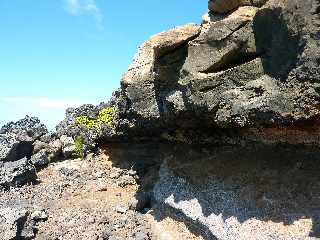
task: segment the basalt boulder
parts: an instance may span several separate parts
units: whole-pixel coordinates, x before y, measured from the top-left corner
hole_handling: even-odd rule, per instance
[[[25,118],[20,120],[16,122],[11,122],[3,126],[0,131],[0,161],[13,161],[21,159],[25,157],[30,158],[32,154],[33,148],[32,143],[38,139],[42,136],[48,133],[48,131],[45,125],[41,124],[40,120],[34,117],[25,116]]]
[[[19,187],[25,184],[35,182],[37,178],[36,171],[35,167],[32,162],[25,157],[25,158],[19,160],[8,162],[0,162],[0,187],[7,189],[11,187]]]
[[[37,177],[34,165],[30,160],[33,154],[34,146],[34,142],[42,137],[43,135],[48,134],[47,128],[37,118],[26,116],[25,118],[15,122],[11,122],[3,126],[0,131],[0,186],[7,188],[10,187],[23,185],[29,182],[34,182]]]

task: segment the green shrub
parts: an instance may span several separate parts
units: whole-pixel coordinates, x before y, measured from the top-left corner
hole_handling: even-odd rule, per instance
[[[111,125],[114,119],[114,116],[115,112],[114,108],[110,107],[103,109],[99,112],[97,122],[100,124],[104,124]]]
[[[74,140],[76,149],[75,153],[75,157],[82,158],[84,158],[84,142],[82,137],[80,136],[76,136]]]
[[[97,123],[97,120],[95,119],[90,119],[86,116],[80,116],[76,118],[76,123],[80,125],[82,125],[86,128],[90,129],[91,128],[96,127]]]
[[[109,125],[110,125],[113,123],[115,111],[114,108],[110,107],[100,110],[96,119],[91,119],[86,116],[80,116],[76,118],[76,124],[81,125],[88,129],[98,127],[104,124]]]

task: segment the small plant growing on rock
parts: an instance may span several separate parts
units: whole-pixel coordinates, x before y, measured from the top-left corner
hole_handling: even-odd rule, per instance
[[[84,142],[82,137],[81,136],[77,136],[77,138],[76,136],[74,140],[75,144],[75,149],[76,147],[75,153],[75,157],[77,157],[83,159],[84,157]]]
[[[86,116],[80,116],[76,118],[76,123],[83,126],[88,129],[90,129],[94,127],[96,127],[97,123],[97,120],[95,119],[90,119]]]
[[[103,109],[99,112],[99,113],[97,121],[98,124],[104,124],[111,125],[114,119],[114,116],[115,112],[114,108],[110,107]]]
[[[76,123],[83,126],[88,129],[98,127],[104,124],[109,125],[110,125],[113,123],[115,111],[114,108],[110,107],[109,107],[99,111],[98,116],[96,119],[91,119],[86,116],[80,116],[76,118]]]

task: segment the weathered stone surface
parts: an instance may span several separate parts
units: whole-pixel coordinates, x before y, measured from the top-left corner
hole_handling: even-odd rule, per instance
[[[27,183],[35,181],[37,177],[34,165],[27,158],[23,158],[23,159],[10,162],[0,162],[0,186],[7,188],[11,187],[20,186],[21,186]]]
[[[38,139],[42,136],[48,133],[47,129],[45,125],[41,124],[39,119],[32,117],[26,116],[25,118],[20,120],[16,122],[11,122],[3,126],[0,131],[0,161],[13,161],[21,159],[25,157],[30,158],[32,154],[33,149],[32,145],[34,141]]]
[[[5,234],[1,236],[1,240],[22,239],[32,239],[36,236],[37,228],[37,223],[42,221],[46,221],[48,217],[46,213],[42,210],[38,210],[27,207],[17,207],[15,206],[13,207],[0,208],[0,232]]]
[[[66,119],[57,127],[58,135],[83,136],[86,148],[94,148],[102,141],[119,141],[166,140],[199,143],[237,143],[245,135],[245,129],[249,132],[252,139],[261,139],[258,134],[265,128],[277,128],[281,133],[273,135],[273,141],[284,141],[276,136],[285,136],[289,127],[298,127],[304,123],[317,124],[317,120],[320,115],[319,107],[319,59],[320,54],[318,2],[314,0],[306,1],[290,1],[270,0],[261,7],[262,2],[250,1],[250,4],[243,1],[231,14],[222,14],[209,12],[201,26],[189,24],[156,35],[142,45],[121,82],[121,88],[115,92],[110,103],[97,106],[88,105],[68,111]],[[116,109],[116,117],[112,127],[85,129],[75,123],[76,117],[83,115],[95,117],[103,106],[111,106]],[[261,129],[255,131],[248,129]]]
[[[102,148],[107,155],[102,157],[102,167],[113,166],[109,172],[95,171],[96,161],[79,162],[66,161],[54,169],[44,172],[53,177],[43,185],[62,199],[74,200],[69,193],[81,194],[86,200],[88,188],[98,192],[103,208],[110,186],[104,183],[113,183],[117,189],[122,188],[128,189],[139,182],[139,190],[129,204],[117,203],[111,210],[119,216],[127,216],[133,209],[144,212],[151,208],[166,209],[155,217],[157,221],[168,217],[183,223],[188,230],[205,239],[237,239],[288,240],[315,239],[320,237],[319,173],[320,113],[320,66],[319,0],[281,0],[235,1],[209,0],[210,10],[200,26],[189,24],[156,35],[142,45],[122,80],[120,89],[115,92],[111,101],[97,106],[87,105],[74,109],[68,109],[66,118],[58,125],[56,134],[28,133],[29,125],[21,122],[22,129],[7,125],[0,133],[0,185],[7,187],[23,184],[35,178],[34,165],[41,166],[58,157],[68,158],[73,156],[76,150],[74,139],[82,137],[86,149]],[[88,225],[94,225],[95,219],[87,218],[88,211],[72,215],[74,211],[61,203],[60,216],[71,223],[74,219],[84,219],[80,229],[77,221],[71,228],[61,225],[51,229],[53,236],[63,228],[65,236],[84,236]],[[84,116],[90,120],[97,120],[100,111],[106,107],[111,107],[116,111],[111,126],[90,127],[79,124],[78,119]],[[112,226],[120,228],[126,225],[126,219],[116,219]],[[149,238],[149,234],[131,234],[130,238]],[[102,238],[117,237],[106,228]],[[97,236],[93,229],[86,236]],[[23,237],[32,237],[32,233],[27,231]],[[78,191],[77,187],[84,189],[84,194]],[[112,163],[105,164],[106,159],[111,159]],[[42,190],[36,194],[42,199]],[[99,234],[103,230],[99,221]],[[94,216],[101,214],[100,208]],[[114,142],[121,142],[121,147]]]
[[[62,156],[62,147],[63,147],[62,143],[60,139],[58,139],[51,141],[49,144],[49,149],[47,149],[48,155],[50,161],[53,161],[57,159]]]
[[[265,145],[248,148],[238,148],[230,147],[215,149],[195,148],[182,146],[169,154],[161,167],[159,179],[154,189],[154,195],[159,204],[163,204],[168,210],[162,214],[162,218],[170,217],[183,222],[197,235],[201,235],[205,239],[244,240],[248,239],[279,240],[316,239],[320,236],[320,204],[318,200],[320,191],[319,175],[315,174],[319,169],[319,151],[314,148],[295,147],[285,146],[269,147]]]
[[[231,11],[232,10],[236,9],[241,6],[251,6],[260,7],[268,1],[269,0],[209,0],[208,3],[209,10],[219,13],[227,13]]]
[[[318,56],[320,52],[318,30],[319,19],[315,13],[319,4],[315,1],[270,1],[262,7],[246,6],[237,9],[229,15],[210,13],[201,28],[186,37],[179,47],[173,48],[163,54],[156,54],[156,50],[148,46],[155,41],[154,38],[143,44],[127,74],[123,78],[121,88],[117,94],[115,102],[119,112],[120,121],[115,131],[131,138],[157,138],[177,130],[188,138],[183,140],[197,142],[201,137],[204,142],[213,142],[204,135],[225,135],[229,131],[237,133],[234,129],[244,129],[254,127],[298,125],[305,121],[311,121],[319,116],[319,95],[318,91],[319,73]],[[160,34],[161,38],[170,39],[171,31]],[[303,69],[310,74],[305,74]]]
[[[18,121],[9,123],[2,127],[0,131],[0,186],[7,188],[17,186],[21,186],[27,183],[35,181],[37,177],[35,170],[34,164],[30,161],[31,157],[34,152],[34,142],[41,138],[43,135],[48,134],[47,128],[42,124],[38,118],[26,116],[25,118]],[[41,162],[38,157],[36,155],[33,160],[38,163],[43,162],[45,153],[43,151]],[[39,143],[37,149],[40,148]]]
[[[184,70],[192,72],[206,72],[206,73],[222,71],[227,68],[227,65],[235,65],[240,64],[241,62],[253,60],[258,54],[256,48],[253,26],[253,19],[257,11],[257,9],[250,7],[245,7],[239,9],[230,15],[222,19],[222,20],[210,23],[201,33],[199,37],[189,42],[188,56],[184,65]]]
[[[60,140],[62,144],[62,152],[65,158],[69,158],[73,156],[76,152],[76,148],[75,143],[72,137],[69,137],[65,135],[64,135],[60,137]]]
[[[195,37],[199,32],[199,26],[192,24],[188,24],[183,26],[175,28],[171,30],[157,34],[141,45],[132,63],[129,67],[127,73],[123,76],[122,83],[126,87],[128,97],[132,103],[133,110],[145,117],[159,117],[160,114],[156,98],[157,93],[154,85],[157,80],[156,64],[161,57],[177,49]]]
[[[13,161],[26,157],[30,158],[32,154],[33,148],[32,144],[33,142],[31,138],[27,136],[23,135],[17,135],[8,133],[6,134],[0,134],[0,161]]]
[[[78,108],[70,108],[66,110],[66,118],[62,121],[56,126],[56,134],[58,138],[65,136],[71,137],[75,138],[80,136],[83,141],[84,147],[85,152],[92,151],[97,148],[97,142],[102,138],[111,138],[116,135],[117,137],[120,133],[115,134],[115,125],[117,125],[117,116],[115,112],[114,120],[112,125],[101,125],[90,128],[85,127],[77,122],[77,118],[85,116],[89,119],[96,119],[98,116],[100,111],[107,108],[112,107],[114,104],[112,98],[109,103],[102,103],[97,106],[90,104],[83,105]]]
[[[35,167],[39,168],[47,166],[50,162],[47,152],[45,149],[42,149],[31,157],[31,161]]]
[[[11,122],[3,126],[0,131],[0,134],[10,134],[21,135],[25,135],[29,137],[34,141],[44,135],[48,133],[48,131],[45,125],[41,123],[39,119],[35,117],[26,116],[26,117],[16,122]]]

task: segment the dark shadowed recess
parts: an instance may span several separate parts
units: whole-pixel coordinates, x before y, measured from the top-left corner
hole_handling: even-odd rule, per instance
[[[313,222],[313,228],[309,236],[320,237],[320,151],[317,147],[296,146],[280,144],[270,145],[255,144],[245,147],[226,146],[224,147],[183,145],[145,142],[147,143],[109,144],[103,146],[115,166],[124,169],[133,169],[137,171],[139,176],[140,192],[150,192],[159,178],[158,171],[163,159],[167,159],[168,168],[176,175],[187,180],[197,190],[194,195],[182,197],[175,192],[168,192],[168,197],[173,193],[175,201],[187,201],[196,198],[202,207],[203,215],[207,217],[211,214],[222,215],[225,220],[233,216],[242,223],[249,219],[255,219],[266,222],[271,221],[277,223],[282,222],[286,225],[292,225],[296,220],[310,218]],[[154,208],[165,208],[161,215],[155,214],[155,218],[159,220],[169,217],[182,222],[196,235],[200,235],[205,239],[216,239],[206,226],[190,219],[182,212],[152,202]],[[222,191],[227,190],[232,192],[235,197],[228,202],[233,205],[227,208],[214,192],[206,188],[216,181],[223,182]],[[263,202],[264,198],[273,199],[269,202]]]
[[[277,9],[265,9],[258,11],[258,12],[254,19],[254,25],[253,23],[257,50],[258,53],[263,53],[262,61],[265,73],[273,77],[279,79],[286,79],[290,71],[295,65],[299,52],[299,45],[301,36],[296,32],[291,32],[288,28],[288,22],[283,17],[281,8]]]

